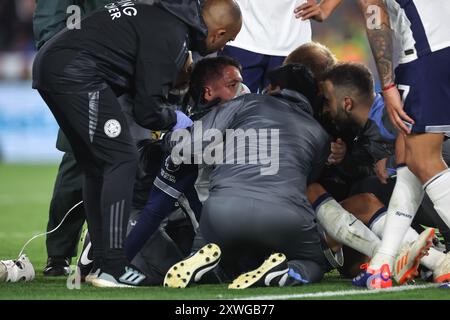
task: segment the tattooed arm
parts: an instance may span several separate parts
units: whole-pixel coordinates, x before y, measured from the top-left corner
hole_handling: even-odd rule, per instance
[[[415,123],[403,110],[403,106],[398,89],[394,86],[393,51],[393,33],[390,27],[389,15],[385,4],[383,0],[358,0],[359,5],[366,19],[366,27],[368,38],[377,67],[384,94],[386,108],[391,120],[395,127],[405,133],[410,133],[410,130],[404,122]]]
[[[366,29],[369,41],[376,63],[382,85],[382,87],[386,87],[394,82],[393,67],[393,33],[390,27],[389,15],[383,0],[358,0],[360,7],[366,19]]]

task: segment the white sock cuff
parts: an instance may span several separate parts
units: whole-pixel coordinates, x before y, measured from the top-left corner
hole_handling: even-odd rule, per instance
[[[387,209],[386,207],[382,207],[376,212],[374,214],[370,220],[368,224],[368,226],[372,231],[372,229],[377,223],[381,219],[385,217],[387,213]]]
[[[426,192],[427,187],[428,187],[439,179],[439,178],[448,173],[450,173],[450,168],[439,173],[426,182],[423,186],[423,188]]]
[[[370,220],[369,227],[372,232],[373,232],[381,239],[383,238],[384,228],[385,228],[385,224],[387,217],[387,211],[384,211],[377,217],[371,221]]]
[[[312,206],[316,213],[319,210],[322,205],[331,200],[336,200],[327,192],[317,198],[316,200],[312,205]]]
[[[399,180],[399,179],[406,182],[408,184],[416,185],[422,187],[422,184],[418,177],[407,167],[405,166],[397,169],[397,180]]]

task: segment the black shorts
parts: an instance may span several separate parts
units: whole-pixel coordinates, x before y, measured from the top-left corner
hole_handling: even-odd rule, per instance
[[[416,122],[411,127],[413,133],[441,133],[450,134],[450,47],[429,54],[411,62],[399,65],[396,70],[396,83],[402,95],[405,112]]]

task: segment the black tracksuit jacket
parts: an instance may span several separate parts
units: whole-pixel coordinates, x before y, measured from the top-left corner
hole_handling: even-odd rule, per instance
[[[204,51],[204,40],[207,34],[207,29],[201,16],[201,10],[198,0],[163,0],[153,5],[143,4],[122,0],[107,6],[107,7],[88,16],[81,21],[81,28],[71,30],[65,29],[48,41],[37,54],[33,67],[33,88],[56,93],[76,93],[100,91],[110,86],[117,96],[129,92],[134,98],[134,115],[137,123],[144,127],[155,130],[170,129],[176,122],[176,113],[170,108],[164,107],[164,100],[185,63],[189,50]]]

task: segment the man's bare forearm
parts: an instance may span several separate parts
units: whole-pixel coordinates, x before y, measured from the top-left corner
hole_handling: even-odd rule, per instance
[[[389,14],[383,0],[357,0],[366,19],[366,27],[368,38],[378,70],[380,79],[384,88],[394,82],[393,57],[393,34],[390,25]]]

